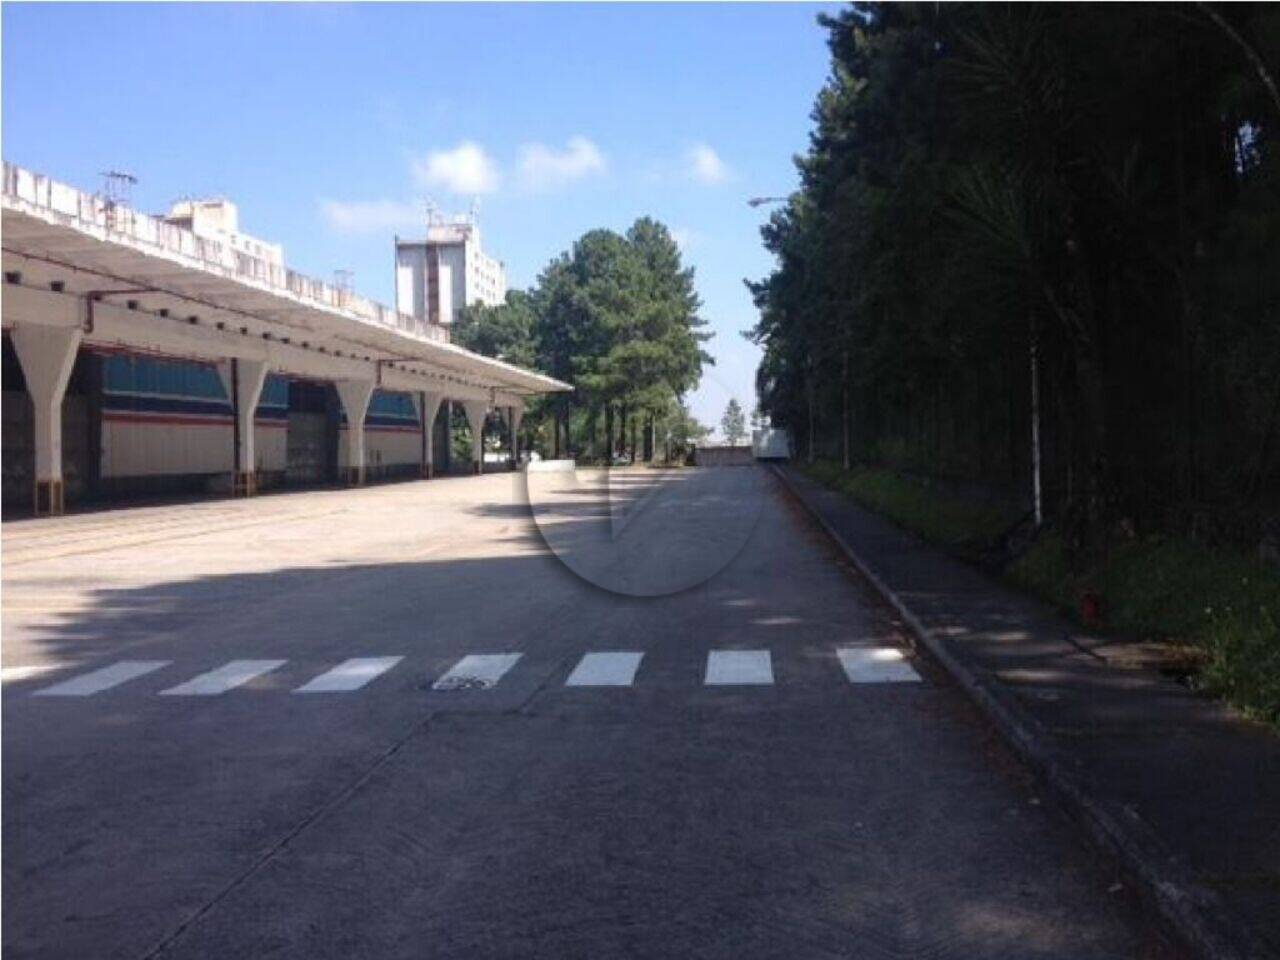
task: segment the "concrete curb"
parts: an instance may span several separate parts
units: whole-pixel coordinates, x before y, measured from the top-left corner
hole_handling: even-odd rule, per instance
[[[1148,903],[1168,927],[1171,934],[1205,960],[1256,960],[1275,955],[1240,922],[1230,923],[1231,911],[1213,891],[1203,886],[1134,810],[1116,806],[1094,795],[1054,748],[1043,726],[1016,701],[993,677],[964,663],[949,651],[944,641],[927,628],[898,595],[869,566],[797,488],[785,471],[775,465],[772,469],[787,491],[815,520],[858,571],[899,614],[916,639],[980,709],[1022,759],[1041,777],[1058,801],[1103,852],[1115,857]]]

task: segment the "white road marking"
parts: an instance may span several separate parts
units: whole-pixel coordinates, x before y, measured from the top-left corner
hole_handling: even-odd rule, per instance
[[[79,697],[88,696],[114,687],[160,669],[170,664],[168,660],[156,661],[123,661],[90,672],[34,692],[32,696],[64,696]]]
[[[896,648],[865,648],[840,648],[837,652],[839,659],[849,681],[855,683],[918,682],[921,678],[911,665],[906,661],[903,651]]]
[[[706,685],[768,685],[774,683],[770,653],[766,650],[721,650],[708,653],[705,680]]]
[[[161,691],[161,695],[182,696],[194,695],[201,696],[217,695],[242,685],[261,675],[276,669],[284,664],[286,660],[234,660],[216,669],[200,675],[187,682],[167,690]]]
[[[402,660],[402,655],[370,658],[353,658],[316,677],[306,684],[296,689],[294,693],[323,693],[353,691],[361,688],[374,679],[395,666]]]
[[[445,691],[471,689],[488,689],[496,685],[505,673],[513,667],[520,658],[520,653],[507,654],[466,655],[432,685],[432,690]]]
[[[642,652],[593,652],[584,655],[566,681],[566,686],[605,686],[624,687],[631,686],[643,656]]]
[[[18,682],[34,678],[57,669],[62,665],[58,664],[35,664],[33,665],[11,666],[0,668],[0,683]]]

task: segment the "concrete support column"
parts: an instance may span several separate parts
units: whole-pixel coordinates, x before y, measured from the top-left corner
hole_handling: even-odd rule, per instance
[[[363,484],[365,479],[365,435],[364,427],[367,410],[375,385],[372,381],[345,380],[334,383],[345,413],[347,424],[345,447],[346,479],[349,485],[357,486]]]
[[[423,429],[423,451],[422,476],[427,479],[431,479],[434,474],[434,424],[441,406],[446,402],[443,395],[423,392],[419,398]]]
[[[466,400],[463,404],[472,436],[472,456],[474,473],[479,474],[483,473],[483,431],[488,409],[487,402],[476,400]]]
[[[519,428],[523,414],[523,409],[519,406],[513,405],[508,408],[508,420],[510,436],[511,466],[512,471],[519,469]]]
[[[65,508],[62,467],[62,404],[83,333],[80,328],[60,328],[26,325],[16,325],[12,331],[13,343],[32,399],[35,455],[34,486],[34,509],[36,514],[62,514]]]
[[[262,361],[233,358],[230,362],[230,394],[232,398],[236,423],[234,441],[236,445],[233,482],[233,496],[253,496],[256,492],[256,465],[255,416],[268,370],[267,364]]]

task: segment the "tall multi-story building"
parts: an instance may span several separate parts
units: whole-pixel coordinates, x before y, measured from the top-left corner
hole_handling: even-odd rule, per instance
[[[396,240],[396,298],[398,310],[433,324],[449,325],[455,320],[460,309],[478,302],[487,305],[501,305],[506,296],[506,275],[503,263],[485,254],[481,248],[479,227],[473,217],[458,217],[448,220],[437,214],[429,217],[425,241]]]

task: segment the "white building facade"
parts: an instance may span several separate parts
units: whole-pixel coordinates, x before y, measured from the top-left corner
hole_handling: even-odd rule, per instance
[[[512,456],[524,403],[532,396],[571,389],[567,384],[449,344],[446,328],[288,269],[280,246],[240,233],[235,206],[224,200],[179,202],[166,215],[151,216],[5,162],[0,202],[4,240],[1,322],[3,333],[2,471],[4,507],[28,504],[38,513],[62,513],[63,503],[124,496],[224,490],[247,496],[267,486],[433,476],[439,453],[448,468],[451,409],[461,407],[473,438],[481,441],[490,413],[504,420]],[[483,442],[472,443],[472,471],[481,471]]]
[[[463,307],[476,304],[497,305],[504,302],[507,289],[505,267],[501,261],[487,255],[481,247],[479,226],[472,217],[447,221],[437,216],[428,221],[425,240],[419,241],[396,240],[396,294],[398,311],[430,324],[446,327],[454,322]]]
[[[239,231],[238,207],[229,200],[220,198],[201,200],[195,199],[181,200],[172,204],[169,212],[163,219],[166,223],[191,232],[195,236],[223,242],[232,250],[267,262],[277,267],[284,267],[284,253],[281,245],[261,240]]]

